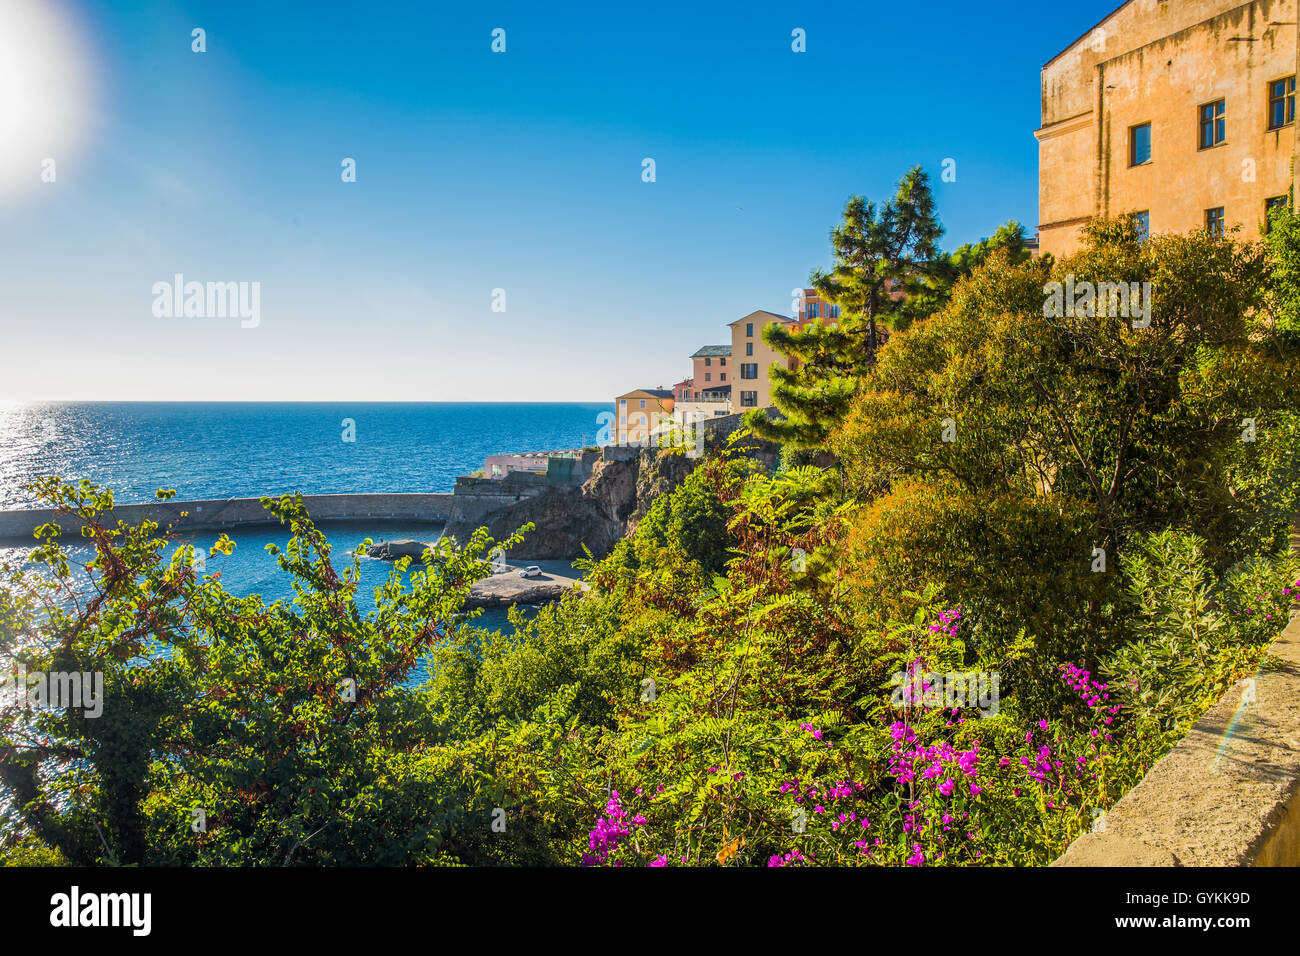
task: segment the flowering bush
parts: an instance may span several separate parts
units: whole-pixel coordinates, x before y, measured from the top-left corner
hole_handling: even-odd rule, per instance
[[[605,807],[605,816],[601,817],[588,835],[588,850],[582,857],[583,866],[602,865],[623,866],[623,857],[635,850],[635,845],[629,847],[626,841],[633,835],[633,828],[642,827],[646,822],[645,817],[639,814],[629,818],[621,805],[618,791],[612,791]],[[666,865],[666,857],[661,855],[647,865],[656,866]]]

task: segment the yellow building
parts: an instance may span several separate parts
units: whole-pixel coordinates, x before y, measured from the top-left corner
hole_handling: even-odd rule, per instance
[[[1046,64],[1042,71],[1042,126],[1035,134],[1039,142],[1039,232],[1042,252],[1065,255],[1079,248],[1081,227],[1092,218],[1137,213],[1146,232],[1184,233],[1204,227],[1216,232],[1240,226],[1244,237],[1255,238],[1270,206],[1286,202],[1295,177],[1295,84],[1298,50],[1297,0],[1129,0]]]
[[[648,443],[651,434],[673,420],[674,396],[673,390],[661,389],[637,389],[615,398],[616,417],[614,433],[615,443],[619,445]]]
[[[787,358],[769,347],[762,339],[762,329],[772,323],[790,324],[793,320],[786,316],[760,310],[729,323],[731,334],[731,362],[735,372],[731,396],[731,412],[736,413],[752,408],[766,407],[772,405],[769,367],[777,363],[790,367]]]

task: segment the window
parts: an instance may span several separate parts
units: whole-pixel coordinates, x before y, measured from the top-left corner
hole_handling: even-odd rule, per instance
[[[1129,166],[1137,166],[1151,162],[1151,125],[1150,122],[1130,127],[1129,134],[1130,153],[1129,158]]]
[[[820,303],[814,303],[816,302],[807,304],[806,314],[808,318],[817,318],[820,314]]]
[[[1268,120],[1270,130],[1293,124],[1295,119],[1295,93],[1296,79],[1294,75],[1286,78],[1270,82],[1269,87]]]
[[[757,363],[742,363],[741,368],[741,373],[740,377],[743,379],[755,379],[758,377],[757,372]]]
[[[740,394],[741,399],[740,403],[742,407],[756,407],[757,403],[757,391],[742,391]]]
[[[721,373],[720,376],[720,382],[725,382],[727,379],[727,374],[725,373]]]
[[[639,401],[639,407],[643,410],[646,406],[646,401],[643,399]]]
[[[830,305],[828,311],[828,317],[836,319],[840,317],[840,305]]]
[[[1221,99],[1199,107],[1199,149],[1204,149],[1219,145],[1225,141],[1225,100]]]
[[[706,372],[704,378],[705,376],[705,381],[707,382],[711,381],[711,373],[707,372]]]
[[[1213,236],[1222,236],[1224,232],[1224,220],[1225,218],[1224,207],[1214,207],[1205,211],[1205,227],[1207,232]]]
[[[1270,232],[1273,217],[1277,211],[1286,209],[1288,205],[1288,196],[1282,196],[1272,197],[1265,200],[1265,233]]]
[[[620,399],[619,404],[621,408],[625,408],[627,404],[627,400],[625,399]]]
[[[1145,242],[1150,233],[1150,216],[1149,211],[1142,211],[1133,214],[1137,227],[1139,242]]]
[[[753,356],[753,342],[748,342],[750,343],[746,343],[746,356]]]
[[[723,358],[720,358],[720,364],[723,368],[724,367],[726,366],[727,362],[725,357],[721,357]]]
[[[746,330],[746,337],[753,337],[753,323],[747,323]]]
[[[704,362],[705,366],[711,366],[711,358],[709,357],[705,357]]]

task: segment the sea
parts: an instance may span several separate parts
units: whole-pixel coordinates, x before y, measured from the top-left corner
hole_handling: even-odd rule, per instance
[[[450,492],[456,477],[482,469],[486,455],[577,448],[597,444],[598,414],[611,410],[609,403],[171,403],[0,403],[0,510],[41,507],[26,484],[38,476],[55,475],[112,489],[116,504],[150,502],[158,489],[174,489],[178,500],[301,494]],[[293,597],[290,579],[264,550],[267,543],[286,544],[288,531],[262,527],[229,532],[237,547],[231,556],[208,559],[208,573],[220,571],[223,587],[240,596],[259,594],[267,603]],[[350,562],[358,544],[366,538],[436,540],[442,529],[435,525],[361,522],[322,526],[340,570]],[[392,563],[362,558],[361,595],[370,595],[390,574]],[[0,562],[23,559],[31,548],[0,546]],[[487,612],[475,623],[489,627],[505,626],[505,612]],[[210,534],[195,539],[195,547],[209,544]]]

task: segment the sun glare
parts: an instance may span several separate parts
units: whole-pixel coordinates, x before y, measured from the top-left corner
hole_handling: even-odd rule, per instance
[[[82,33],[70,10],[59,0],[0,0],[0,201],[42,183],[42,172],[50,168],[44,161],[54,159],[53,173],[57,176],[58,162],[82,140],[89,117],[89,73]]]

